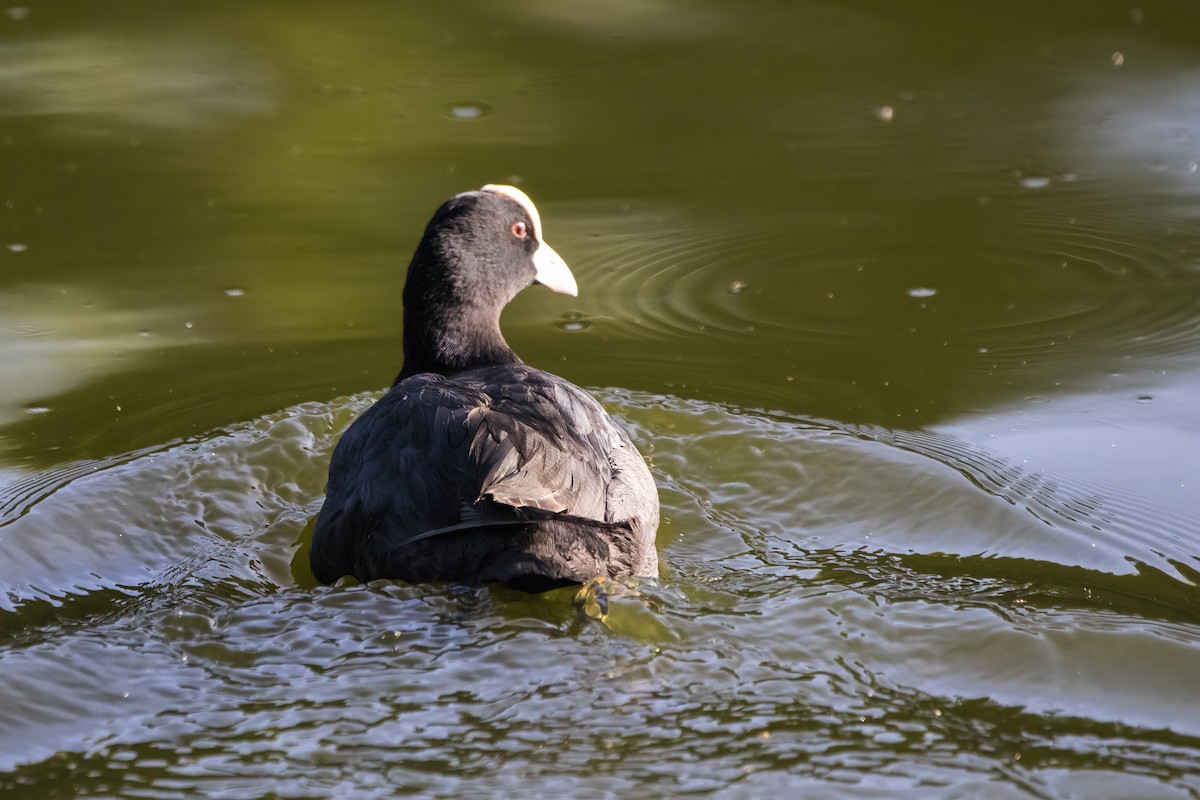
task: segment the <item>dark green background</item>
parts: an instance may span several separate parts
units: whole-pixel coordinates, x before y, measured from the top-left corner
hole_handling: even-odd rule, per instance
[[[929,797],[1196,797],[1200,790],[1200,644],[1200,414],[1200,8],[1183,2],[529,2],[511,3],[30,4],[0,13],[0,606],[0,787],[17,796],[299,796],[680,794]],[[524,359],[596,390],[651,458],[662,492],[664,581],[617,600],[607,626],[578,620],[568,593],[539,598],[439,587],[314,588],[296,552],[319,502],[332,441],[399,369],[402,271],[430,213],[446,196],[490,182],[515,182],[535,199],[549,240],[579,278],[578,300],[532,288],[505,312],[505,334]]]

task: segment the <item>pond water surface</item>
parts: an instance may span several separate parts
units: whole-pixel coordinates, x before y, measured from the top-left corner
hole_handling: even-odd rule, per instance
[[[0,12],[0,793],[7,797],[625,796],[1008,798],[1200,798],[1200,7],[1178,2],[968,3],[527,0],[521,4],[203,4],[29,4]],[[578,300],[531,288],[505,312],[505,334],[524,359],[594,390],[649,457],[663,500],[661,580],[629,582],[602,622],[580,611],[568,589],[542,596],[448,586],[316,586],[304,555],[333,443],[398,372],[402,271],[430,213],[447,196],[491,182],[516,182],[538,203],[547,237],[579,278]]]

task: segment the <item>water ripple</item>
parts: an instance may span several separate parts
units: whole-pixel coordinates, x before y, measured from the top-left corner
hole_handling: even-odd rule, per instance
[[[319,503],[327,456],[337,436],[378,393],[300,406],[96,469],[55,470],[54,491],[23,491],[25,511],[0,528],[11,566],[2,575],[11,610],[0,612],[6,702],[0,706],[0,790],[71,774],[97,794],[153,794],[202,781],[210,794],[246,795],[270,779],[273,792],[392,796],[399,786],[423,794],[552,786],[578,774],[596,775],[606,790],[789,790],[836,776],[904,794],[933,775],[955,786],[990,782],[1022,752],[1026,770],[1009,781],[1059,787],[1058,763],[1123,775],[1134,794],[1185,784],[1200,763],[1195,705],[1171,683],[1191,670],[1200,609],[1191,554],[1200,550],[1182,519],[1071,477],[1031,471],[976,443],[937,432],[891,430],[756,412],[674,397],[606,389],[598,394],[649,454],[662,492],[664,576],[613,602],[606,626],[575,614],[570,591],[534,598],[507,590],[379,584],[317,588],[294,558]],[[1139,692],[1120,691],[1137,672]]]
[[[575,262],[585,286],[597,287],[583,298],[589,317],[612,320],[603,333],[638,340],[654,350],[682,349],[697,360],[718,351],[722,361],[739,351],[786,366],[800,353],[836,344],[889,350],[903,346],[947,347],[992,374],[1043,364],[1070,371],[1116,355],[1152,359],[1194,354],[1200,337],[1200,288],[1195,267],[1200,249],[1200,234],[1153,219],[1140,220],[1099,210],[1068,217],[1058,209],[990,206],[981,248],[974,239],[970,252],[944,251],[931,257],[927,243],[872,235],[857,243],[853,228],[833,218],[796,221],[768,218],[735,224],[665,215],[630,226],[624,218],[600,218],[587,224],[592,237]],[[803,293],[777,289],[779,275],[806,274]],[[805,244],[803,225],[824,225],[821,248]]]

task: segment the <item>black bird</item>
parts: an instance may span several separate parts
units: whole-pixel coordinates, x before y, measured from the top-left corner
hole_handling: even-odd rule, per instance
[[[391,389],[348,428],[332,455],[326,499],[318,517],[310,554],[314,575],[326,584],[348,574],[362,581],[386,578],[415,582],[505,583],[531,592],[623,574],[656,575],[658,562],[654,539],[660,513],[656,488],[645,461],[625,433],[589,394],[562,378],[526,365],[505,342],[498,325],[503,308],[521,291],[536,282],[569,296],[578,294],[575,279],[559,255],[543,241],[539,215],[527,195],[511,186],[490,185],[449,199],[435,212],[411,261],[404,290],[403,368]]]

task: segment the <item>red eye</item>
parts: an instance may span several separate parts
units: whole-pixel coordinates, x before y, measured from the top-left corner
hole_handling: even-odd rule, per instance
[[[519,239],[524,239],[527,235],[527,227],[525,222],[521,221],[518,221],[513,223],[511,230],[514,236]]]

